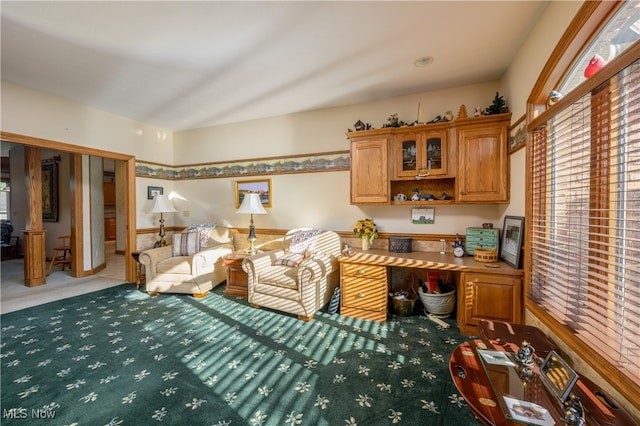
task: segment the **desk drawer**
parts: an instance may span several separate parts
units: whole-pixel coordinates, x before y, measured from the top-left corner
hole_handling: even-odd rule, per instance
[[[386,274],[384,279],[372,279],[360,277],[345,276],[341,278],[341,308],[340,312],[342,315],[364,319],[382,321],[386,321],[387,309],[387,282]]]
[[[387,274],[387,270],[386,266],[370,265],[365,265],[354,263],[341,263],[341,275],[343,276],[364,277],[372,279],[384,279],[386,283]]]

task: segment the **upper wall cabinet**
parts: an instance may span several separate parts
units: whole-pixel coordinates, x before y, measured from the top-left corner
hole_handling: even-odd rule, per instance
[[[507,136],[511,113],[461,119],[448,122],[423,125],[349,132],[347,136],[351,139],[351,204],[363,204],[425,205],[432,204],[477,203],[503,203],[509,201],[509,172]]]
[[[447,174],[448,168],[448,129],[444,129],[438,130],[434,129],[415,133],[402,133],[395,136],[394,157],[394,179],[399,180],[414,179],[418,177],[427,179],[431,177],[439,177]]]
[[[351,204],[389,204],[389,192],[388,165],[388,151],[389,135],[381,135],[372,135],[368,137],[356,137],[352,138],[351,149]]]
[[[508,147],[508,129],[510,121],[510,114],[500,114],[484,117],[476,122],[467,118],[466,123],[460,123],[456,126],[458,143],[458,169],[457,173],[458,197],[458,202],[477,202],[504,203],[509,201],[509,170]]]

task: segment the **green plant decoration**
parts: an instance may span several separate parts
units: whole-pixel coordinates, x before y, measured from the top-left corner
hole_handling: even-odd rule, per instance
[[[509,109],[506,104],[502,95],[501,97],[497,91],[494,100],[493,98],[493,103],[488,107],[487,107],[485,111],[485,115],[489,115],[505,113],[509,112]]]

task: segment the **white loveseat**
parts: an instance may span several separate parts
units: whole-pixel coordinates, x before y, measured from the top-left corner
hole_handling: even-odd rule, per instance
[[[222,264],[222,257],[233,252],[233,234],[238,231],[224,227],[217,226],[211,230],[205,247],[200,247],[197,252],[187,255],[173,255],[176,248],[174,244],[168,246],[151,249],[143,251],[138,258],[145,267],[146,283],[146,291],[153,296],[159,293],[180,293],[191,294],[195,297],[204,297],[213,288],[226,280],[226,271]],[[175,239],[181,235],[175,233],[172,237],[173,242],[181,242]]]

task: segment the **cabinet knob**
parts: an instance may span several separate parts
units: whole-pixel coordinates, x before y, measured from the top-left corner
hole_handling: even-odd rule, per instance
[[[362,292],[360,293],[358,293],[358,297],[361,298],[362,298],[366,297],[366,293]]]
[[[361,269],[357,271],[358,274],[363,275],[367,272],[365,271],[367,270]]]

